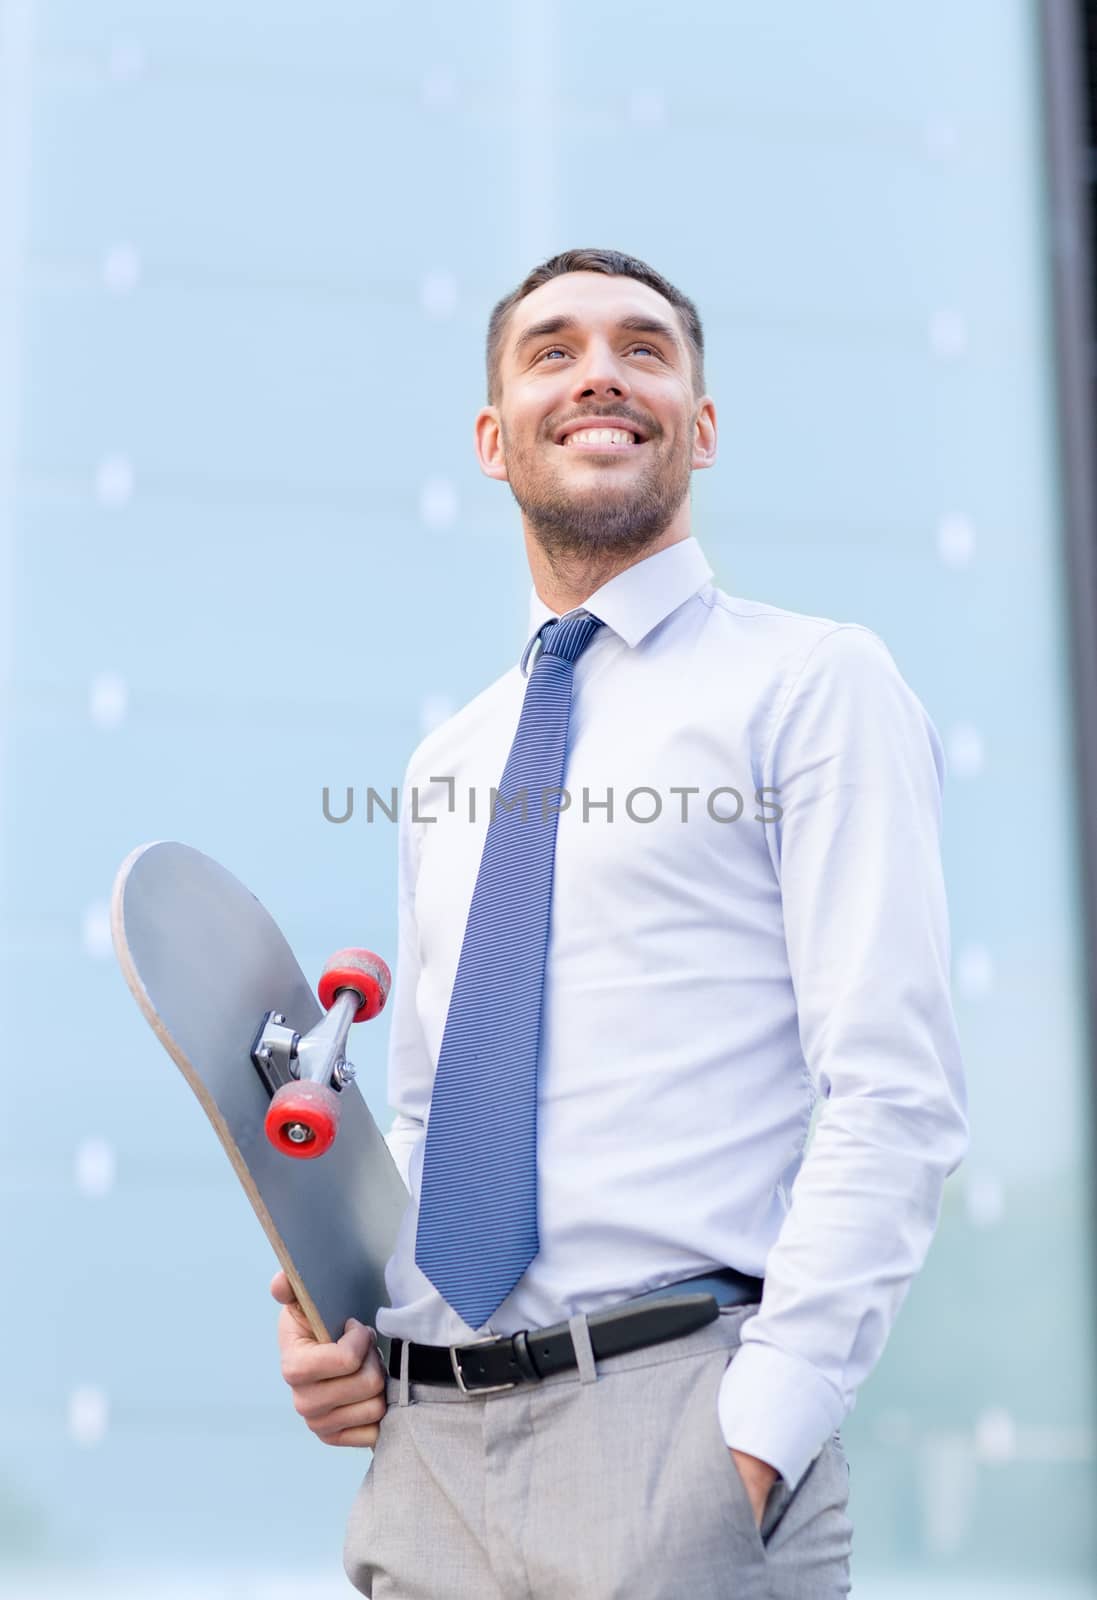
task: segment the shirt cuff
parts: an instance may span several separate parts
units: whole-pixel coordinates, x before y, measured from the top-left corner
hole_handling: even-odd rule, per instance
[[[837,1430],[846,1412],[840,1394],[803,1359],[759,1342],[742,1342],[733,1354],[718,1391],[718,1417],[721,1431],[727,1446],[747,1453],[774,1466],[793,1493],[830,1435]]]

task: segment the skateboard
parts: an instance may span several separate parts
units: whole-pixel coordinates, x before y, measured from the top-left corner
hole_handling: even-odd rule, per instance
[[[315,995],[275,921],[247,888],[215,860],[180,842],[160,841],[138,847],[123,861],[114,880],[111,910],[112,940],[122,974],[146,1019],[202,1104],[319,1342],[337,1341],[349,1316],[376,1329],[376,1309],[388,1303],[384,1274],[410,1196],[358,1087],[344,1050],[351,1023],[370,1020],[382,1010],[392,981],[387,964],[371,951],[344,948],[326,964]],[[381,1354],[388,1360],[388,1339],[378,1333]]]

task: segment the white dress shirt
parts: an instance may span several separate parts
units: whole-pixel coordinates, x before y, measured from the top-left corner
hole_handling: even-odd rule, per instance
[[[413,1262],[423,1158],[433,1079],[493,798],[518,724],[536,630],[554,615],[531,588],[528,645],[520,661],[422,740],[407,765],[399,816],[399,927],[388,1071],[394,1122],[386,1139],[411,1193],[385,1277],[391,1305],[376,1314],[379,1332],[440,1346],[552,1324],[725,1264],[765,1279],[764,1296],[719,1387],[718,1418],[726,1444],[770,1462],[794,1490],[879,1357],[938,1222],[943,1186],[968,1149],[966,1086],[951,1001],[948,915],[939,844],[944,759],[939,734],[878,636],[867,628],[738,598],[721,591],[694,536],[615,575],[583,604],[603,622],[575,666],[546,962],[537,1098],[539,1254],[487,1324],[471,1329]]]

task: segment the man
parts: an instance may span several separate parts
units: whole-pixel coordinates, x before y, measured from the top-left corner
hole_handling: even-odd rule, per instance
[[[400,822],[400,931],[389,1062],[390,1144],[411,1192],[376,1323],[394,1343],[385,1373],[370,1329],[352,1323],[337,1345],[314,1344],[281,1273],[275,1277],[283,1371],[308,1426],[327,1443],[375,1447],[347,1529],[345,1570],[364,1595],[462,1600],[651,1600],[766,1595],[827,1600],[849,1592],[848,1472],[838,1429],[879,1354],[938,1223],[942,1187],[967,1150],[966,1095],[949,990],[949,935],[939,847],[943,755],[936,729],[871,630],[725,595],[690,530],[690,475],[716,460],[716,408],[704,389],[702,328],[694,304],[642,261],[593,249],[553,257],[494,309],[488,332],[488,400],[474,431],[482,471],[509,484],[519,506],[532,580],[528,642],[519,662],[418,745],[406,771]]]

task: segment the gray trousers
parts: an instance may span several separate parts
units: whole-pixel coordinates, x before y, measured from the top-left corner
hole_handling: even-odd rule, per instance
[[[372,1600],[808,1600],[838,1600],[850,1591],[849,1469],[838,1433],[830,1437],[792,1495],[779,1477],[770,1491],[759,1530],[742,1479],[720,1431],[716,1401],[722,1376],[739,1345],[741,1326],[760,1308],[753,1304],[721,1309],[717,1319],[691,1334],[594,1362],[585,1314],[569,1319],[580,1367],[496,1393],[464,1394],[456,1387],[408,1381],[407,1370],[387,1376],[387,1409],[372,1460],[350,1511],[344,1550],[344,1568],[354,1587]]]

